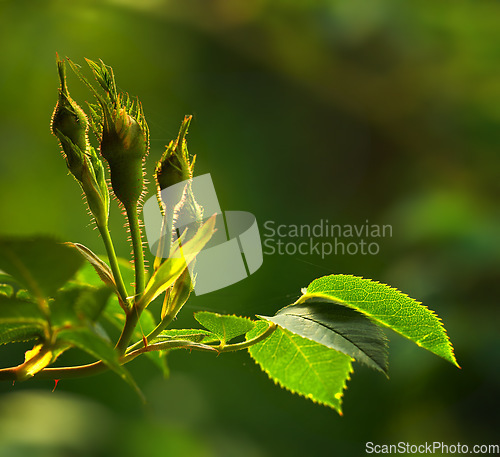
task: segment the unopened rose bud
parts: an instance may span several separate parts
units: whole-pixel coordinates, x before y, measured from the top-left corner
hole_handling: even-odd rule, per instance
[[[160,209],[166,218],[165,220],[167,233],[172,233],[169,243],[171,244],[174,240],[172,229],[174,220],[181,211],[185,211],[190,216],[191,220],[199,222],[189,229],[188,238],[201,226],[203,215],[203,208],[197,203],[193,192],[191,180],[193,176],[195,157],[190,160],[187,144],[186,137],[192,116],[185,116],[176,139],[170,142],[158,163],[155,170],[155,178],[157,186],[157,196]],[[162,190],[182,182],[186,182],[185,186],[179,201],[163,202],[161,192]],[[167,245],[165,253],[171,252]],[[167,210],[166,205],[170,205],[170,209]]]
[[[170,142],[156,167],[155,174],[158,190],[162,190],[180,182],[188,180],[193,177],[194,159],[191,163],[189,156],[187,146],[186,137],[192,116],[186,116],[182,123],[177,139]]]
[[[58,71],[61,85],[59,91],[59,98],[52,117],[51,128],[53,132],[59,140],[65,154],[69,170],[79,183],[85,193],[89,207],[99,225],[105,225],[107,221],[109,208],[109,193],[106,182],[104,168],[101,161],[90,144],[87,134],[89,126],[87,116],[80,106],[70,97],[66,84],[65,61],[57,59]]]
[[[60,85],[58,101],[53,113],[51,123],[51,130],[59,140],[66,156],[67,164],[70,171],[77,180],[81,181],[82,171],[85,161],[84,155],[89,143],[87,133],[89,124],[86,115],[82,109],[70,96],[67,88],[66,81],[65,64],[64,60],[57,59],[58,72],[60,81]]]
[[[140,111],[137,119],[128,113],[126,107],[118,107],[113,110],[104,104],[103,109],[104,119],[100,152],[107,161],[110,167],[112,188],[117,198],[127,207],[136,205],[144,189],[143,168],[143,162],[148,150],[148,138],[147,127]]]

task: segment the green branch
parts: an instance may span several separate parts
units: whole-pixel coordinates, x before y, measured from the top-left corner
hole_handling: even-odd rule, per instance
[[[262,341],[272,334],[276,329],[277,325],[271,322],[266,322],[270,325],[264,332],[254,338],[240,343],[230,344],[226,345],[222,347],[217,347],[218,352],[221,353],[228,352],[232,352],[248,348]]]
[[[118,263],[112,239],[107,225],[103,226],[97,224],[99,230],[101,234],[105,247],[108,257],[110,265],[113,275],[119,296],[120,301],[126,306],[128,306],[127,292],[120,269]]]
[[[133,304],[132,308],[127,311],[125,324],[120,337],[116,345],[116,348],[121,356],[125,353],[128,345],[132,337],[136,327],[139,321],[141,310],[139,310],[136,304]]]
[[[126,211],[129,224],[133,248],[133,253],[135,273],[135,296],[133,306],[126,312],[126,321],[120,337],[117,343],[116,348],[121,355],[124,354],[138,323],[142,309],[138,305],[140,299],[145,289],[145,272],[144,255],[142,241],[142,235],[137,210],[137,204],[126,206]]]
[[[151,341],[157,336],[164,330],[168,327],[184,304],[184,301],[176,306],[166,315],[164,317],[160,322],[145,338],[146,342]],[[144,347],[144,341],[140,340],[128,348],[126,352],[127,354],[137,349]]]
[[[133,360],[138,356],[144,353],[155,351],[174,349],[185,349],[219,353],[230,352],[246,349],[266,339],[269,335],[273,333],[277,326],[273,323],[269,323],[269,327],[262,333],[253,339],[243,342],[228,345],[222,348],[216,346],[194,342],[186,340],[174,340],[148,345],[127,353],[120,358],[120,364],[126,364]],[[39,379],[63,379],[92,376],[110,369],[103,361],[98,361],[93,363],[79,366],[55,368],[45,368],[33,376]],[[14,381],[18,380],[18,367],[0,369],[0,381],[5,380],[10,380]]]
[[[142,241],[142,236],[137,210],[137,205],[135,204],[126,207],[126,212],[129,224],[133,248],[133,252],[135,273],[135,302],[138,302],[145,288],[145,270],[144,255]]]
[[[143,353],[155,351],[174,349],[181,349],[198,350],[208,352],[220,352],[217,347],[185,340],[173,340],[166,342],[151,344],[129,353],[122,359],[125,363],[127,363]]]

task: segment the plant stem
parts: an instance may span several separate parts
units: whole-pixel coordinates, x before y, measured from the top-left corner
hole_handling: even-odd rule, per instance
[[[178,306],[162,319],[158,325],[145,337],[146,341],[150,341],[160,334],[163,330],[167,328],[168,326],[173,320],[182,306]],[[127,349],[126,353],[129,353],[131,351],[142,348],[144,345],[144,341],[140,340],[133,345],[128,348]]]
[[[192,349],[209,352],[215,352],[219,353],[218,348],[213,346],[184,340],[174,340],[150,345],[141,348],[129,353],[123,357],[123,363],[127,363],[143,353],[155,351],[166,350],[178,348],[187,349],[192,350]]]
[[[126,207],[126,211],[129,224],[133,248],[134,263],[135,271],[135,285],[136,287],[135,302],[139,301],[145,287],[145,272],[144,255],[142,241],[142,236],[137,210],[137,205],[134,204]]]
[[[128,312],[127,311],[125,324],[120,337],[116,345],[116,348],[121,356],[124,354],[131,339],[134,331],[139,321],[140,314],[141,310],[140,311],[135,303],[132,307]]]
[[[107,370],[109,368],[101,361],[90,364],[72,367],[52,368],[45,368],[33,376],[39,379],[57,379],[81,377],[91,376]],[[18,380],[18,374],[17,367],[10,368],[0,369],[0,380],[10,380],[14,381]]]
[[[125,364],[131,361],[141,354],[153,351],[180,348],[192,350],[197,350],[220,353],[229,352],[245,349],[267,338],[277,328],[276,324],[269,322],[269,326],[263,333],[252,339],[244,342],[228,345],[222,348],[210,345],[188,341],[180,340],[167,341],[146,346],[133,351],[121,356],[120,363]],[[79,366],[55,368],[45,368],[33,376],[39,379],[61,379],[83,377],[95,375],[107,370],[108,366],[101,361],[98,361],[93,363]],[[17,367],[0,369],[0,381],[10,380],[14,381],[18,380],[17,373]]]
[[[62,379],[82,377],[92,376],[103,372],[109,369],[109,367],[101,361],[100,361],[89,364],[78,366],[71,367],[51,368],[45,368],[35,375],[36,378],[41,379]]]
[[[133,248],[133,252],[135,272],[135,297],[133,305],[126,313],[126,321],[120,337],[117,343],[116,348],[121,356],[124,354],[139,320],[142,309],[138,305],[145,288],[145,272],[144,255],[142,243],[142,235],[137,210],[137,205],[134,204],[126,207],[126,211],[129,224]]]
[[[0,381],[6,381],[11,380],[13,381],[17,380],[17,374],[16,367],[10,367],[8,368],[0,369]]]
[[[45,368],[34,375],[38,379],[63,379],[92,376],[108,370],[109,368],[103,361],[98,361],[93,363],[84,365],[68,367],[54,368]],[[176,340],[147,346],[124,356],[120,360],[120,364],[125,364],[131,361],[141,354],[152,351],[179,348],[212,352],[218,352],[218,349],[212,346],[181,340]],[[12,367],[10,368],[0,369],[0,381],[6,381],[10,380],[14,381],[18,380],[18,367]]]
[[[119,295],[120,301],[125,305],[127,305],[127,293],[126,289],[121,273],[118,263],[112,239],[107,225],[102,226],[97,224],[106,249],[110,265]]]
[[[216,347],[219,353],[238,351],[238,350],[245,349],[265,339],[273,333],[276,329],[277,325],[271,322],[266,322],[270,325],[265,331],[256,337],[250,340],[244,342],[232,344],[227,345],[223,347]]]

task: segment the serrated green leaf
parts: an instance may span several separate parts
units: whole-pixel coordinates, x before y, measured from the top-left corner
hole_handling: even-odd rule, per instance
[[[44,337],[43,327],[39,325],[31,324],[0,324],[0,344],[4,344],[18,342],[23,342],[36,339],[40,339]]]
[[[343,353],[387,375],[388,363],[387,340],[383,331],[364,315],[353,309],[330,302],[306,302],[301,305],[291,305],[281,309],[274,317],[259,316],[266,320],[274,323],[298,335]]]
[[[50,304],[51,320],[53,328],[80,326],[84,323],[92,323],[96,321],[106,306],[111,290],[105,286],[98,288],[89,285],[75,284],[69,284],[64,288],[59,290],[54,299]]]
[[[0,295],[0,344],[4,344],[31,340],[36,339],[45,339],[49,324],[44,315],[37,304],[32,301],[23,300],[13,296]]]
[[[190,341],[198,343],[208,343],[217,342],[221,340],[211,332],[203,329],[170,329],[162,332],[151,342],[160,342],[172,340],[181,340]]]
[[[248,350],[250,354],[268,375],[273,380],[282,387],[310,399],[315,402],[329,406],[342,413],[341,406],[343,392],[352,372],[351,357],[318,343],[294,334],[288,330],[278,327],[268,338],[252,346]],[[255,337],[269,326],[264,322],[257,322],[255,328],[246,335],[247,340]]]
[[[11,275],[37,298],[46,298],[50,297],[73,276],[83,263],[81,256],[72,248],[49,237],[39,236],[30,238],[8,237],[0,237],[0,269]]]
[[[389,286],[371,280],[349,275],[332,275],[317,279],[308,286],[306,294],[299,299],[296,304],[311,302],[318,299],[322,301],[328,300],[351,307],[361,312],[374,321],[393,330],[431,352],[458,366],[450,341],[440,320],[433,311],[405,294]]]
[[[45,315],[41,311],[37,304],[29,300],[25,300],[15,297],[8,297],[4,295],[0,295],[0,324],[35,324],[45,329],[47,322]]]
[[[57,342],[60,344],[71,344],[101,361],[133,387],[139,395],[143,398],[143,396],[129,372],[120,363],[118,355],[111,343],[107,341],[87,327],[81,327],[66,330],[62,330],[57,333]]]
[[[244,335],[254,328],[255,322],[247,318],[231,315],[223,315],[206,311],[201,311],[194,314],[195,319],[202,325],[219,338],[221,345],[225,345],[229,341],[238,336]]]

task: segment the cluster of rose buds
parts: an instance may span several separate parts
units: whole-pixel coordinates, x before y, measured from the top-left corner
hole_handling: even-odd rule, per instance
[[[84,76],[77,65],[68,59],[67,62],[79,77],[91,91],[99,104],[88,104],[89,117],[84,111],[69,95],[66,80],[66,61],[56,58],[60,81],[59,98],[52,117],[51,130],[59,140],[70,172],[82,187],[90,209],[100,229],[107,226],[109,209],[109,190],[102,161],[89,141],[89,130],[91,127],[100,144],[98,150],[109,166],[111,188],[114,194],[129,214],[137,214],[139,204],[145,190],[144,175],[144,161],[149,149],[149,131],[141,105],[138,100],[132,101],[127,94],[117,91],[113,70],[102,62],[87,61],[95,78],[102,90],[100,93]],[[203,211],[196,201],[192,192],[190,181],[193,176],[195,158],[191,159],[187,147],[186,137],[192,116],[186,116],[183,121],[177,139],[170,142],[155,169],[155,179],[159,196],[161,190],[181,182],[187,182],[179,207],[183,206],[194,215],[194,219],[201,222]],[[193,283],[187,270],[168,292],[165,306],[170,309],[185,302],[193,288]],[[160,208],[163,210],[160,198]]]

